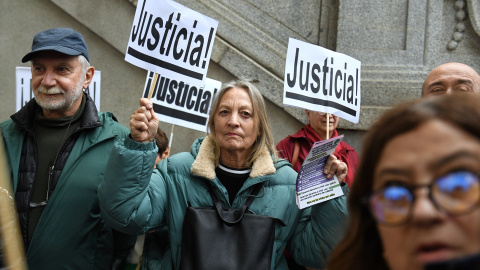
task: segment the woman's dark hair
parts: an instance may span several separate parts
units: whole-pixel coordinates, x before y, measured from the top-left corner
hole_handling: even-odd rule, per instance
[[[431,120],[440,120],[455,126],[480,140],[480,97],[476,94],[464,94],[446,95],[421,99],[401,104],[388,111],[370,128],[364,139],[361,158],[349,196],[348,203],[350,216],[344,237],[332,252],[327,268],[336,270],[365,269],[373,270],[388,269],[387,263],[382,255],[383,249],[375,221],[369,211],[368,207],[362,200],[371,194],[374,177],[374,172],[384,148],[389,141],[398,136],[408,132]]]
[[[169,142],[168,138],[162,129],[158,128],[157,131],[156,135],[155,133],[155,138],[156,144],[158,148],[158,152],[159,154],[163,154],[167,148],[169,144]]]

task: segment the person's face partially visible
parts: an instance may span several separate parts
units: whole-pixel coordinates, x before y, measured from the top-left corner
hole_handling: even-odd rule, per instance
[[[427,77],[424,83],[422,91],[422,96],[429,96],[447,94],[451,94],[455,92],[459,92],[480,93],[480,76],[469,66],[459,63],[448,63],[439,66],[433,70]]]
[[[448,214],[434,203],[429,196],[430,190],[424,186],[414,190],[412,194],[415,198],[410,204],[410,218],[402,225],[383,225],[379,223],[376,225],[381,238],[385,258],[390,268],[394,270],[421,270],[426,263],[437,262],[462,257],[480,252],[480,210],[477,204],[468,212],[457,215]],[[462,171],[475,175],[480,172],[480,140],[452,125],[439,120],[431,120],[408,132],[393,138],[385,145],[374,173],[373,192],[392,185],[418,186],[431,184],[436,179]],[[436,201],[450,202],[450,197],[437,197]]]
[[[319,112],[306,110],[306,114],[310,125],[315,131],[322,139],[326,139],[327,125],[327,118],[326,113]],[[329,137],[331,137],[333,133],[333,131],[337,128],[339,121],[339,117],[332,114],[329,114],[329,120],[328,118],[329,128]]]

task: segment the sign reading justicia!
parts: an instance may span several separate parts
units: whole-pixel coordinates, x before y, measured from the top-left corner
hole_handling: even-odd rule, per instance
[[[207,130],[209,114],[212,102],[218,90],[220,90],[222,83],[207,77],[204,84],[192,84],[181,81],[177,81],[160,75],[155,82],[153,72],[149,72],[146,79],[143,93],[143,97],[147,98],[153,85],[151,100],[153,104],[153,109],[161,121],[204,132],[208,131]]]
[[[360,113],[361,91],[360,80],[361,62],[349,56],[326,49],[316,45],[311,44],[290,38],[289,42],[286,62],[284,86],[284,104],[304,108],[310,110],[334,114],[354,123],[358,123]]]
[[[198,84],[204,82],[210,58],[218,22],[210,18],[173,1],[165,0],[161,1],[155,0],[139,0],[137,7],[126,53],[125,60],[140,67],[179,81],[185,81]]]

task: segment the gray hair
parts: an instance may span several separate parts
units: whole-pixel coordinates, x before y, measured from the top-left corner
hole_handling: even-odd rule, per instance
[[[227,91],[233,88],[239,88],[247,90],[249,96],[252,103],[253,110],[252,115],[255,122],[255,128],[258,128],[259,134],[255,141],[251,152],[245,164],[250,167],[253,163],[261,154],[262,150],[266,147],[275,160],[277,159],[276,154],[273,137],[267,115],[265,103],[261,92],[252,83],[247,80],[239,79],[241,80],[232,81],[224,84],[222,88],[217,94],[213,100],[209,116],[208,127],[207,134],[214,143],[215,147],[214,151],[215,157],[215,165],[218,165],[220,158],[220,148],[216,139],[216,135],[214,125],[214,117],[218,109],[222,97]]]
[[[83,77],[87,72],[90,65],[88,61],[83,55],[79,55],[78,57],[78,61],[79,61],[82,67],[82,73]]]

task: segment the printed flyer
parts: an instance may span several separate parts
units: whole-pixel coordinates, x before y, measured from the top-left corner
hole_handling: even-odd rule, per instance
[[[321,141],[315,143],[306,158],[297,177],[296,198],[297,206],[301,209],[344,195],[336,175],[330,179],[327,179],[323,171],[328,156],[333,153],[338,144],[343,140],[343,135],[341,135],[330,139]]]

